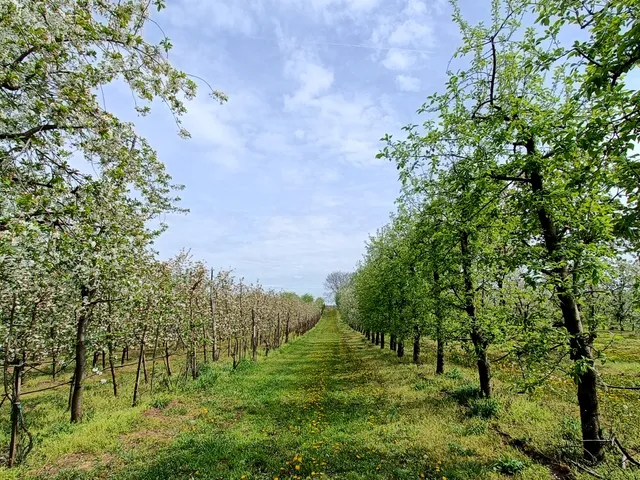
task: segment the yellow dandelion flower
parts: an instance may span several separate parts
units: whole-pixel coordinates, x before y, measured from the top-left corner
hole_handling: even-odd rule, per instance
[[[300,465],[296,465],[295,468],[295,470],[300,470]]]

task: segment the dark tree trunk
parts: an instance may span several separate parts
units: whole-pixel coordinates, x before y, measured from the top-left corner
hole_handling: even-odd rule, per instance
[[[148,384],[148,373],[146,363],[146,356],[144,350],[142,352],[142,365],[143,369],[144,379],[145,384]]]
[[[378,332],[376,332],[375,339],[375,344],[378,345],[379,345],[380,341],[380,333]]]
[[[437,337],[437,349],[436,370],[436,374],[444,374],[444,342],[440,330],[438,330]]]
[[[170,358],[169,350],[168,346],[168,342],[164,342],[165,350],[165,361],[167,373],[167,377],[171,377],[172,373],[171,371]]]
[[[397,356],[400,358],[404,357],[404,340],[400,340],[397,344]]]
[[[396,351],[396,336],[393,334],[392,333],[390,337],[390,341],[389,345],[391,350]]]
[[[381,332],[380,337],[380,348],[383,349],[385,348],[385,336],[384,332]]]
[[[135,381],[133,399],[132,406],[136,406],[138,398],[139,384],[141,367],[144,360],[144,346],[146,330],[146,325],[143,329],[142,337],[140,344],[140,349],[138,362]]]
[[[73,390],[71,402],[71,422],[75,423],[81,421],[82,417],[82,408],[83,384],[86,365],[86,330],[90,315],[90,305],[91,293],[89,289],[83,286],[81,289],[82,306],[78,318],[76,332],[75,365]]]
[[[421,339],[420,333],[418,325],[414,326],[413,347],[413,363],[418,364],[420,364],[420,337]]]
[[[11,399],[11,431],[9,453],[9,459],[8,466],[12,469],[15,465],[18,450],[18,446],[20,442],[20,423],[20,413],[22,409],[21,402],[21,390],[23,363],[19,363],[14,366],[13,373],[13,391]]]
[[[107,344],[108,353],[110,370],[113,386],[114,396],[117,396],[117,385],[113,353],[113,343],[111,335],[112,329],[110,323],[107,328],[108,339]]]
[[[471,337],[477,362],[477,366],[481,391],[482,395],[487,398],[491,398],[491,385],[490,366],[486,351],[488,346],[488,342],[480,330],[478,323],[474,294],[473,281],[471,275],[471,258],[469,250],[469,236],[467,231],[461,232],[460,243],[462,258],[462,265],[464,285],[465,310],[469,318],[471,326]]]
[[[544,203],[540,202],[536,212],[542,231],[549,260],[560,265],[554,269],[553,275],[560,285],[556,287],[556,293],[562,313],[565,327],[570,336],[569,341],[571,349],[571,359],[575,362],[583,363],[586,368],[579,368],[577,394],[580,411],[581,425],[585,459],[600,461],[604,454],[604,445],[600,422],[598,395],[595,369],[592,350],[593,337],[584,333],[583,324],[574,293],[566,284],[571,277],[567,261],[562,252],[560,235],[551,214],[547,209]],[[538,197],[544,198],[543,180],[539,165],[531,161],[527,173],[532,190]],[[530,137],[526,143],[527,153],[533,157],[536,153],[534,137]]]
[[[53,348],[52,355],[52,379],[55,383],[56,380],[57,368],[57,350]]]

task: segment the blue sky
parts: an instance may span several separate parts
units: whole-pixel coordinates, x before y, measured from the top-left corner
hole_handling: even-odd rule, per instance
[[[435,0],[169,0],[167,9],[153,17],[175,44],[169,58],[177,67],[203,78],[230,97],[222,107],[209,98],[203,84],[197,99],[190,103],[183,123],[193,138],[181,141],[167,110],[158,105],[149,117],[134,119],[139,129],[157,150],[176,182],[185,184],[182,206],[191,210],[187,216],[166,216],[169,229],[155,244],[162,257],[166,258],[185,248],[215,268],[233,268],[238,275],[272,288],[322,295],[325,275],[334,270],[352,270],[362,254],[367,236],[387,221],[399,189],[395,167],[375,158],[383,134],[398,133],[403,125],[418,120],[414,112],[431,93],[442,88],[447,64],[459,40],[447,2]],[[115,102],[117,111],[132,101],[122,91]],[[463,6],[463,11],[471,14],[484,9]],[[149,25],[148,36],[158,36],[155,25]]]

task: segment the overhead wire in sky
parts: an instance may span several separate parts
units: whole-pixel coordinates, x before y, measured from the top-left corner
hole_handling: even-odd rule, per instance
[[[391,46],[390,47],[370,45],[338,42],[319,41],[309,40],[303,40],[303,43],[318,45],[332,46],[356,48],[383,51],[398,50],[419,53],[433,53],[433,50],[417,49],[403,47]],[[246,38],[257,40],[264,40],[273,41],[274,43],[278,43],[278,39],[273,37],[266,37],[246,35]]]

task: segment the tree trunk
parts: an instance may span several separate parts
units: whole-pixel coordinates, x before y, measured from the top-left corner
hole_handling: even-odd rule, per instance
[[[153,393],[154,380],[155,376],[155,370],[156,358],[157,350],[159,339],[159,327],[160,326],[156,327],[156,331],[152,356],[151,382],[151,393]]]
[[[146,365],[146,355],[143,348],[142,355],[142,365],[144,377],[144,380],[145,384],[148,384],[148,373]]]
[[[604,443],[600,424],[599,405],[597,390],[597,375],[595,369],[592,348],[592,337],[584,333],[579,310],[574,296],[562,285],[557,290],[565,326],[570,335],[571,359],[575,362],[580,362],[585,365],[578,375],[577,393],[580,412],[582,434],[586,459],[598,461],[602,459]]]
[[[137,403],[138,397],[139,384],[141,367],[143,362],[144,354],[144,347],[145,337],[147,326],[146,328],[146,324],[143,329],[142,336],[140,344],[140,349],[135,381],[133,399],[132,406],[135,407]]]
[[[9,467],[11,468],[15,466],[19,439],[19,435],[21,408],[21,385],[22,371],[24,364],[20,363],[14,366],[13,373],[13,390],[11,408],[11,432],[9,454]]]
[[[436,371],[436,375],[443,374],[444,372],[444,341],[440,329],[438,329],[437,336],[437,348]]]
[[[53,348],[52,355],[52,381],[54,382],[56,381],[57,367],[57,350]]]
[[[580,410],[581,426],[585,459],[600,461],[604,454],[604,445],[600,423],[599,407],[595,368],[592,351],[593,337],[584,333],[582,321],[574,293],[567,285],[567,281],[571,278],[571,273],[562,252],[560,236],[552,216],[544,204],[540,202],[536,212],[542,231],[549,260],[560,265],[554,269],[553,276],[560,282],[556,289],[556,293],[562,313],[565,327],[570,336],[571,358],[574,362],[581,364],[577,378],[578,382],[577,394]],[[539,167],[535,162],[531,162],[527,173],[529,177],[532,190],[537,196],[544,198],[543,179]],[[527,153],[533,157],[536,153],[534,137],[530,137],[526,143]]]
[[[469,233],[462,230],[460,240],[464,286],[465,310],[469,318],[471,330],[471,337],[477,362],[477,368],[482,396],[490,398],[492,393],[491,388],[490,366],[486,351],[489,343],[480,330],[478,323],[476,307],[474,299],[474,291],[473,280],[471,274],[471,257],[469,249]]]
[[[170,357],[168,345],[168,341],[164,343],[165,351],[165,359],[167,375],[169,377],[173,376],[172,375],[170,361]]]
[[[114,365],[113,348],[113,343],[111,335],[112,328],[110,323],[107,328],[108,339],[107,343],[109,362],[110,369],[113,387],[114,396],[117,396],[117,385],[115,369]]]
[[[82,408],[83,384],[86,365],[86,330],[90,315],[90,306],[89,304],[91,293],[88,288],[83,286],[81,289],[82,307],[77,321],[76,336],[74,383],[71,405],[71,422],[75,423],[81,421],[82,415]]]
[[[381,332],[380,337],[380,348],[383,349],[385,348],[385,336],[384,332]]]
[[[95,351],[93,357],[92,364],[92,368],[96,368],[97,365],[100,357],[100,351]]]
[[[390,338],[389,346],[391,350],[396,351],[396,335],[391,333]]]
[[[400,340],[397,344],[397,356],[400,358],[404,357],[404,340]]]
[[[413,346],[413,363],[418,364],[420,364],[420,337],[421,339],[419,328],[416,324],[414,327]]]

